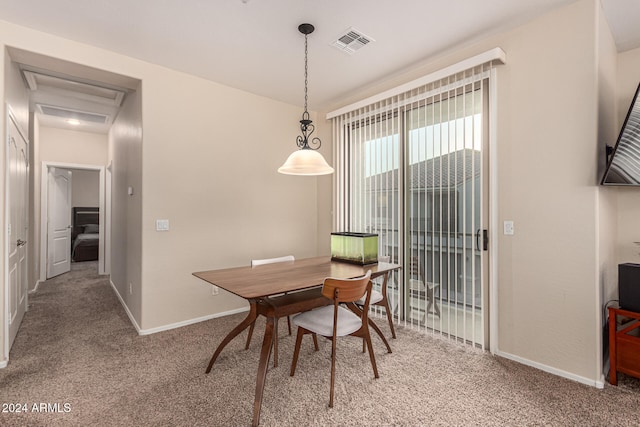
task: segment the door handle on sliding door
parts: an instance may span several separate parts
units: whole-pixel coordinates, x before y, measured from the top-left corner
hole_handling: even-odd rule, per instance
[[[476,233],[476,250],[479,251],[487,251],[488,249],[488,230],[484,229],[478,229]],[[482,249],[480,249],[480,245],[479,241],[481,232],[482,232]]]

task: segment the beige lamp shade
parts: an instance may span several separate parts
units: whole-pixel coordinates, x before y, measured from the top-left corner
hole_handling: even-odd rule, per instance
[[[307,149],[299,149],[291,154],[286,161],[278,170],[279,173],[293,175],[307,175],[311,176],[316,175],[325,175],[333,173],[334,169],[328,164],[320,153],[312,149],[305,148]]]

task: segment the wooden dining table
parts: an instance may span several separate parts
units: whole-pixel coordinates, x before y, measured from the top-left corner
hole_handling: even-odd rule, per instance
[[[226,345],[248,327],[253,324],[260,314],[266,317],[265,331],[258,365],[252,426],[258,426],[266,376],[274,338],[275,322],[279,318],[331,304],[331,300],[321,295],[321,287],[325,278],[330,277],[343,279],[359,277],[371,271],[371,278],[384,277],[383,286],[386,286],[390,272],[399,269],[401,265],[382,262],[366,265],[360,265],[336,261],[332,261],[330,257],[316,257],[250,267],[250,266],[195,272],[194,276],[245,299],[249,302],[249,312],[246,318],[230,331],[216,349],[205,372],[210,372],[217,358]]]

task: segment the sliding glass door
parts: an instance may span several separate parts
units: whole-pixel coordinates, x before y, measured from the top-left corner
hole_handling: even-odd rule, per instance
[[[486,254],[484,250],[487,213],[486,169],[487,111],[487,76],[476,76],[444,85],[427,87],[357,111],[341,117],[339,133],[344,145],[340,153],[343,168],[340,179],[342,202],[338,203],[340,231],[371,232],[379,234],[379,254],[403,265],[403,269],[392,278],[389,292],[392,309],[398,322],[483,347],[488,340],[486,332]]]
[[[408,288],[405,294],[406,310],[405,320],[409,323],[481,346],[484,342],[483,247],[484,243],[483,208],[486,204],[483,199],[483,134],[486,128],[483,118],[484,87],[481,81],[440,93],[405,111],[407,152],[405,156],[407,166],[406,181],[406,246],[404,263]]]

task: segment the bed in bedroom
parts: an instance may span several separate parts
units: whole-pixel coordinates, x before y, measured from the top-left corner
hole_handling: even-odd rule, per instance
[[[73,214],[72,243],[72,261],[76,262],[85,261],[98,260],[99,234],[99,207],[73,207]]]

